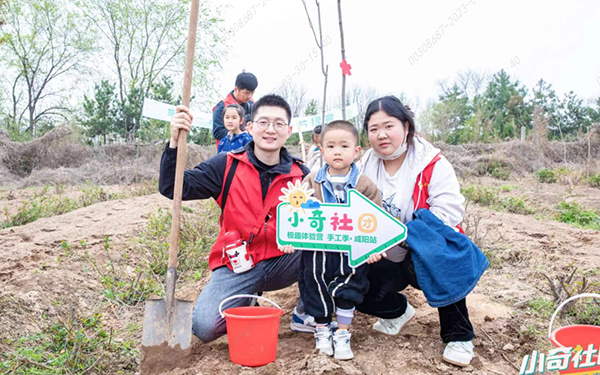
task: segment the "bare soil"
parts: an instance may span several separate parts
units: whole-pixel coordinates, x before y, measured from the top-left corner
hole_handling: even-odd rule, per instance
[[[575,200],[589,208],[600,209],[600,190],[578,185],[543,184],[536,189],[534,179],[526,176],[503,181],[486,178],[470,179],[462,184],[478,183],[486,186],[515,185],[514,189],[506,194],[524,198],[541,214],[525,215],[512,214],[470,205],[468,215],[480,217],[479,231],[486,234],[482,247],[491,257],[492,266],[484,275],[467,300],[476,334],[474,342],[477,356],[469,367],[463,369],[444,363],[441,358],[444,347],[439,336],[438,311],[428,306],[421,291],[409,289],[406,294],[418,313],[397,336],[386,336],[370,329],[376,318],[358,313],[352,328],[354,361],[340,361],[316,355],[313,351],[314,341],[311,335],[294,333],[289,330],[291,313],[298,296],[297,286],[265,294],[287,310],[281,321],[276,362],[257,368],[246,368],[229,362],[226,336],[208,345],[194,340],[191,355],[177,362],[179,367],[165,373],[173,375],[202,374],[456,374],[468,372],[480,374],[516,374],[524,356],[534,349],[544,351],[550,348],[546,335],[548,320],[530,309],[527,302],[540,297],[551,298],[542,292],[549,291],[543,274],[554,277],[579,266],[579,272],[592,275],[591,281],[598,281],[597,271],[600,267],[600,232],[582,229],[553,220],[550,213],[561,200]],[[139,248],[133,241],[147,225],[149,216],[160,208],[168,210],[171,202],[158,194],[105,202],[57,216],[38,220],[26,225],[0,230],[0,352],[11,351],[6,339],[38,333],[47,322],[73,308],[84,314],[102,313],[103,324],[113,330],[116,340],[133,340],[140,349],[144,304],[132,306],[115,304],[103,296],[100,277],[91,265],[90,258],[102,264],[126,254],[122,260],[131,273],[140,261]],[[7,207],[9,211],[35,193],[33,189],[0,192],[0,209]],[[183,282],[178,293],[180,298],[193,299],[198,295],[210,276],[208,271],[199,280]],[[192,202],[185,205],[200,211],[208,202]],[[103,247],[106,236],[112,241],[108,257]],[[64,240],[73,245],[68,251],[61,246]],[[113,367],[108,373],[117,373]],[[67,190],[70,195],[77,191]]]

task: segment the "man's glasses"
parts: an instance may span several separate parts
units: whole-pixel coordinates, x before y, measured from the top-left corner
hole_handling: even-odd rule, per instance
[[[277,120],[273,122],[272,122],[265,120],[261,120],[254,122],[255,125],[258,129],[263,130],[268,128],[269,124],[273,124],[274,129],[278,131],[282,131],[289,125],[284,122],[285,121]]]

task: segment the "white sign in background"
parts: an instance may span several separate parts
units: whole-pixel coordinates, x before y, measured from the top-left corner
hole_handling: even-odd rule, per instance
[[[149,98],[145,98],[142,111],[142,116],[145,117],[169,122],[171,117],[175,114],[175,106],[157,101]],[[291,122],[294,132],[298,132],[301,127],[303,132],[310,131],[315,127],[322,124],[321,115],[303,117],[293,118]],[[192,127],[212,129],[212,114],[203,113],[194,108],[190,108],[194,119]],[[342,118],[342,113],[341,108],[325,112],[325,123]],[[346,115],[347,119],[351,119],[357,116],[358,112],[356,103],[346,107]]]

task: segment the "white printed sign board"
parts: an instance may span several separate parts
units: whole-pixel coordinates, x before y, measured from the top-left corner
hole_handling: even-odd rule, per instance
[[[348,191],[347,204],[321,203],[311,197],[312,189],[307,189],[307,183],[301,184],[297,181],[295,185],[290,182],[287,189],[282,189],[281,203],[277,206],[277,242],[280,246],[291,245],[300,250],[313,250],[348,253],[349,266],[355,268],[366,262],[370,255],[383,252],[405,240],[407,236],[407,227],[356,190],[352,189]]]
[[[149,98],[145,98],[142,111],[142,116],[145,117],[165,121],[170,121],[170,118],[175,115],[175,106],[157,101]],[[301,128],[302,132],[311,131],[315,127],[322,124],[321,114],[313,116],[292,118],[291,123],[294,132],[298,132]],[[203,113],[196,109],[191,109],[194,119],[191,127],[207,128],[212,130],[212,114]],[[341,109],[336,109],[325,113],[325,123],[343,118]],[[346,106],[346,118],[351,119],[357,116],[358,112],[356,104]]]

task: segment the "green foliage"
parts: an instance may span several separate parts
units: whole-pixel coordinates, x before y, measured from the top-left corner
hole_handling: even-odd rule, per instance
[[[545,183],[555,183],[557,180],[557,176],[556,172],[550,169],[547,169],[543,168],[545,169],[540,169],[538,172],[538,177],[540,182]]]
[[[148,97],[174,105],[181,101],[176,92],[180,92],[180,88],[174,88],[174,81],[179,82],[183,73],[189,9],[187,1],[165,2],[152,2],[151,6],[141,6],[139,2],[134,0],[94,0],[82,1],[76,0],[75,4],[82,12],[98,29],[103,30],[102,53],[110,59],[108,63],[116,74],[107,80],[115,83],[115,99],[118,106],[118,113],[114,127],[115,138],[119,140],[152,142],[166,139],[168,135],[168,123],[141,119],[142,103]],[[198,21],[198,27],[202,32],[197,39],[194,67],[193,88],[203,93],[194,104],[200,107],[212,107],[214,88],[212,71],[226,55],[221,39],[222,32],[220,25],[222,21],[219,16],[220,8],[202,5]]]
[[[517,187],[513,185],[502,185],[500,188],[502,192],[509,192],[515,189]]]
[[[86,135],[92,139],[100,136],[104,144],[108,143],[106,138],[110,138],[116,130],[118,118],[119,103],[118,103],[115,90],[115,84],[111,84],[106,80],[102,80],[100,84],[95,85],[94,94],[94,98],[89,98],[85,95],[83,104],[84,114],[84,120],[81,122],[86,130]]]
[[[504,197],[500,197],[498,189],[476,185],[472,185],[469,187],[461,190],[462,194],[469,200],[482,206],[488,206],[495,210],[504,211],[526,215],[533,213],[533,210],[527,207],[524,199],[510,196]]]
[[[529,307],[535,311],[541,318],[550,318],[554,311],[555,307],[553,302],[545,298],[537,298],[529,301]]]
[[[211,203],[202,208],[191,213],[183,212],[182,217],[180,235],[178,272],[188,278],[199,279],[208,265],[207,261],[209,253],[219,231],[218,219],[220,214],[219,207]],[[146,257],[146,264],[153,274],[161,276],[166,274],[169,244],[168,240],[171,224],[171,214],[160,209],[157,213],[150,215],[147,228],[137,240],[144,250]]]
[[[127,254],[123,253],[120,257],[116,258],[111,254],[111,241],[109,237],[105,237],[103,243],[103,248],[108,260],[107,264],[103,265],[98,264],[97,260],[86,253],[86,257],[88,261],[98,273],[104,289],[102,292],[105,298],[114,303],[126,305],[135,305],[146,300],[151,295],[160,295],[163,291],[162,285],[158,282],[149,269],[139,266],[134,269],[133,272],[127,272],[124,263],[127,258]]]
[[[315,99],[311,99],[307,105],[304,114],[306,116],[313,116],[318,114],[318,104],[316,100]]]
[[[508,180],[511,173],[509,167],[503,162],[491,159],[488,159],[477,164],[477,170],[479,176],[490,176],[497,179],[504,180]]]
[[[491,206],[499,201],[499,196],[497,190],[490,188],[485,187],[478,185],[473,185],[465,189],[462,189],[462,194],[468,199],[480,205],[485,206]]]
[[[567,311],[565,315],[575,324],[590,325],[600,325],[600,305],[591,301],[592,302],[580,303],[573,306]]]
[[[148,188],[146,184],[123,193],[112,193],[102,187],[89,185],[82,189],[82,194],[75,198],[70,197],[62,194],[64,189],[56,189],[59,194],[53,196],[47,195],[50,185],[46,185],[43,190],[32,198],[22,203],[18,208],[15,214],[10,215],[6,206],[4,210],[5,220],[0,224],[0,228],[6,228],[16,226],[24,225],[42,218],[59,215],[84,207],[97,203],[112,200],[121,199],[128,196],[137,196],[151,194],[157,191],[155,188]]]
[[[107,332],[102,323],[102,314],[85,317],[78,317],[74,316],[70,319],[59,319],[46,327],[40,332],[12,339],[5,343],[12,347],[12,351],[5,351],[0,362],[0,372],[5,373],[29,375],[40,374],[65,374],[90,372],[97,373],[109,373],[108,369],[116,364],[120,370],[135,371],[137,367],[135,359],[140,355],[133,341],[121,342],[113,339],[111,331]]]
[[[600,230],[600,216],[593,210],[588,210],[582,209],[579,203],[562,201],[558,206],[558,212],[555,217],[559,221],[571,224],[581,228]]]
[[[53,128],[55,123],[70,118],[70,104],[66,95],[61,92],[65,87],[64,81],[71,82],[79,74],[86,73],[84,61],[88,58],[95,40],[95,32],[73,7],[68,2],[61,0],[43,0],[37,1],[11,0],[0,7],[0,18],[7,22],[0,30],[0,38],[3,42],[0,46],[0,63],[3,79],[2,84],[7,93],[7,105],[1,107],[4,126],[15,139],[23,138],[23,133],[28,132],[30,137],[36,137]]]
[[[532,210],[527,207],[523,198],[519,198],[508,196],[510,197],[504,197],[500,202],[501,207],[507,211],[513,213],[527,215],[532,213]]]
[[[591,187],[600,188],[600,172],[593,175],[592,175],[588,178],[588,182]]]
[[[493,75],[483,95],[483,102],[488,109],[490,109],[491,114],[490,118],[493,131],[498,139],[503,139],[507,137],[514,137],[518,134],[518,130],[523,125],[531,123],[531,110],[530,105],[524,100],[527,94],[527,90],[518,80],[512,81],[510,76],[503,69],[501,71]]]

